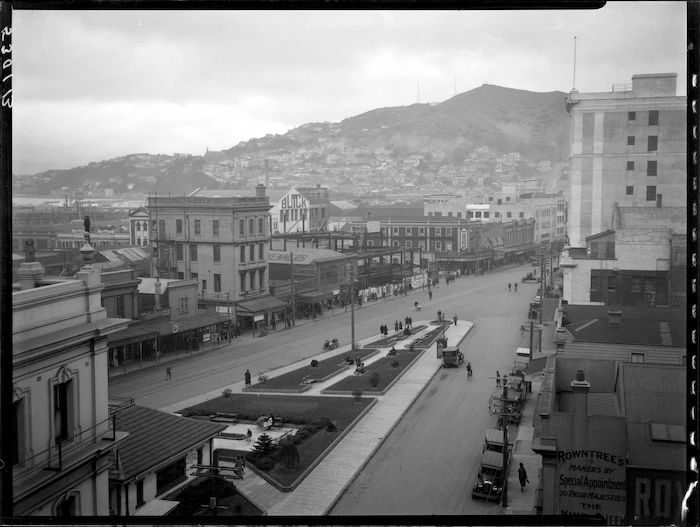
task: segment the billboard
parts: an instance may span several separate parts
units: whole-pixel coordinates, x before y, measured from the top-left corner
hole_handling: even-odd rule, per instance
[[[378,221],[368,221],[367,224],[367,233],[375,233],[380,232],[381,228],[381,223]]]

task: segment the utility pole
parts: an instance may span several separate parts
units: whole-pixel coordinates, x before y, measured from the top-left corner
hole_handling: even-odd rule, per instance
[[[493,413],[497,413],[503,428],[503,454],[502,477],[502,506],[505,508],[508,504],[507,493],[508,471],[508,462],[510,454],[510,448],[508,442],[508,424],[511,417],[516,417],[520,415],[520,411],[514,412],[511,410],[513,409],[509,403],[508,392],[508,381],[506,376],[502,377],[503,388],[501,397],[492,396],[491,402],[495,410]]]
[[[355,350],[355,325],[354,302],[354,280],[355,276],[354,267],[350,261],[346,258],[346,279],[348,283],[348,287],[350,299],[351,311],[351,351],[354,352]]]
[[[292,326],[295,326],[295,310],[296,306],[295,297],[295,272],[293,252],[290,251],[291,273],[291,280],[292,302]]]

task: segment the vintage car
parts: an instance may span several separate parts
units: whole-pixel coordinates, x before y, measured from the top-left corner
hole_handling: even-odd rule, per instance
[[[484,443],[482,452],[491,451],[501,454],[503,453],[503,430],[495,429],[486,429]],[[509,452],[512,452],[514,441],[513,437],[509,436],[508,440]]]
[[[442,364],[443,368],[452,367],[459,367],[460,364],[464,362],[464,355],[460,351],[458,347],[446,347],[442,349]]]
[[[472,489],[472,498],[478,498],[500,502],[503,493],[504,471],[503,455],[487,449],[482,455],[480,470],[477,480]],[[505,469],[507,470],[507,461]]]

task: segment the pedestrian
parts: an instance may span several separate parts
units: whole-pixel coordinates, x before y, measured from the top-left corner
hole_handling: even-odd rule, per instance
[[[172,371],[170,364],[166,365],[166,372],[167,380],[169,380],[171,379]]]
[[[501,382],[500,375],[499,371],[497,369],[496,376],[496,386],[499,387],[501,386]]]
[[[385,323],[384,328],[384,333],[385,337],[388,337],[389,329],[388,331],[388,327]]]
[[[406,316],[404,321],[404,325],[407,329],[409,325],[409,318],[410,317]]]
[[[522,461],[518,470],[518,474],[519,480],[521,487],[521,492],[524,492],[524,488],[526,483],[529,483],[529,479],[527,477],[527,473],[525,468],[524,467]]]
[[[454,324],[456,327],[457,323],[458,318],[456,314],[454,314],[453,319]]]
[[[246,442],[250,443],[252,440],[252,431],[249,429],[247,429],[246,438]]]
[[[401,321],[399,321],[398,324],[398,329],[399,331],[403,330],[403,325]]]
[[[509,293],[511,290],[511,284],[509,281],[508,286]]]
[[[517,282],[515,283],[514,284],[514,289],[516,293],[518,289],[518,285]]]
[[[271,323],[272,329],[276,331],[276,318],[273,314],[271,321]]]
[[[412,325],[412,317],[409,317],[408,319],[409,325],[412,329],[413,326]]]
[[[432,296],[433,296],[432,290],[429,290],[428,294],[429,296],[429,300],[432,300]]]
[[[245,383],[246,387],[250,386],[251,384],[251,375],[248,369],[245,373],[244,375],[245,379]]]
[[[398,332],[399,330],[399,322],[397,321],[395,321],[395,332]]]

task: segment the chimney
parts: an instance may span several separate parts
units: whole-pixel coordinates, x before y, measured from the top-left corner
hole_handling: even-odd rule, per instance
[[[266,194],[265,193],[266,188],[265,185],[261,184],[259,184],[255,187],[256,191],[256,197],[265,197]]]
[[[161,309],[161,303],[160,299],[161,291],[161,284],[158,276],[154,285],[154,289],[155,293],[154,310],[156,311],[160,311]]]
[[[611,326],[620,326],[622,322],[622,311],[617,310],[619,311],[608,311],[608,325]]]
[[[590,383],[585,380],[585,375],[583,370],[578,370],[576,376],[576,380],[571,382],[571,389],[573,396],[573,410],[572,423],[573,449],[580,449],[588,447],[588,424],[587,420],[588,416],[588,394],[590,390]]]
[[[18,271],[20,282],[21,290],[33,289],[37,286],[37,282],[45,276],[45,271],[39,262],[35,261],[30,262],[24,262],[20,264]]]

